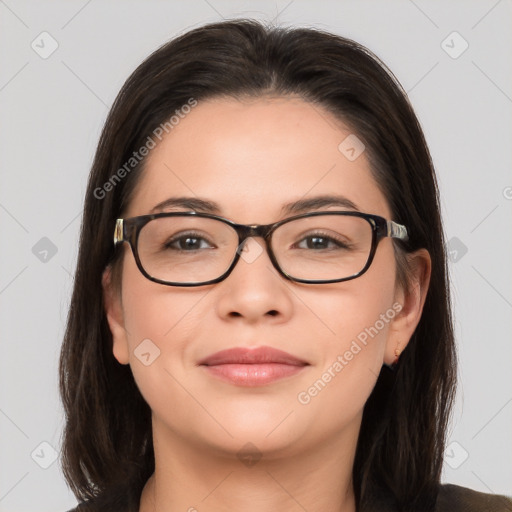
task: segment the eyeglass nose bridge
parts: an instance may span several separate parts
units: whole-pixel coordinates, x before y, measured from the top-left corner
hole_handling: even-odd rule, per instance
[[[274,228],[274,224],[266,225],[261,225],[257,224],[249,225],[237,224],[233,226],[237,233],[238,237],[238,244],[237,253],[239,257],[246,245],[246,241],[250,238],[262,237],[265,242],[264,250],[266,250],[273,264],[276,265],[275,260],[270,243],[270,236]]]
[[[238,248],[236,252],[235,258],[229,271],[229,274],[233,270],[241,256],[247,240],[250,238],[262,237],[265,242],[265,247],[263,248],[267,253],[272,264],[276,270],[286,276],[280,268],[272,249],[269,238],[279,223],[275,224],[270,224],[264,225],[256,224],[250,225],[236,224],[231,226],[236,230],[238,237]]]
[[[239,239],[239,244],[244,243],[248,238],[253,237],[261,237],[267,241],[271,234],[274,229],[275,224],[261,225],[257,224],[249,225],[243,225],[239,224],[234,226],[237,232]]]

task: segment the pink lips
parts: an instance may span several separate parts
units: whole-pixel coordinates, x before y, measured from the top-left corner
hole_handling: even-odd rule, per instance
[[[290,354],[267,346],[263,346],[256,349],[234,348],[221,351],[201,360],[199,364],[212,374],[223,380],[242,386],[253,386],[264,385],[298,373],[303,370],[308,363],[295,357]]]

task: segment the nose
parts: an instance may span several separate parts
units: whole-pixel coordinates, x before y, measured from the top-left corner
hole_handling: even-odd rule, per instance
[[[266,249],[266,245],[264,239],[260,237],[249,237],[239,249],[240,257],[235,267],[227,278],[218,284],[217,313],[225,319],[234,318],[241,318],[250,323],[254,323],[271,319],[274,324],[285,321],[292,315],[293,305],[289,285],[285,278],[279,274],[273,266]]]

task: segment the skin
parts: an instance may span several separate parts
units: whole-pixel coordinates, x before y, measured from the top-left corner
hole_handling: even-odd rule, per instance
[[[351,473],[363,409],[384,363],[393,363],[396,349],[404,350],[420,318],[430,278],[431,261],[425,249],[411,255],[411,289],[403,290],[396,285],[396,267],[391,238],[385,238],[379,245],[371,268],[359,278],[341,283],[317,285],[294,283],[276,273],[265,250],[251,264],[241,259],[229,277],[220,283],[194,288],[167,287],[147,280],[137,269],[129,244],[125,244],[121,291],[113,287],[109,268],[103,276],[107,317],[113,336],[113,353],[120,364],[130,364],[139,389],[151,408],[156,470],[145,486],[140,503],[140,512],[211,511],[356,511]],[[392,219],[388,203],[371,175],[365,152],[352,163],[337,148],[351,131],[326,111],[293,97],[249,100],[217,99],[199,103],[151,152],[142,178],[124,218],[146,214],[157,204],[172,196],[198,196],[220,203],[223,217],[245,224],[277,222],[283,203],[336,191],[353,201],[360,211]],[[200,359],[221,350],[238,346],[253,347],[268,345],[288,352],[310,363],[300,374],[257,388],[240,387],[212,378],[197,365]],[[298,402],[297,394],[311,387],[356,338],[359,333],[376,322],[396,302],[403,308],[307,405]],[[147,337],[162,351],[150,366],[143,366],[133,352]],[[236,454],[249,442],[262,457],[253,466],[242,462]],[[321,210],[343,210],[338,206]]]

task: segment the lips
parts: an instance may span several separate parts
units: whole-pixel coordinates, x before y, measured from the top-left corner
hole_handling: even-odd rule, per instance
[[[251,387],[267,385],[276,381],[302,373],[309,363],[290,354],[270,347],[260,347],[256,349],[236,348],[224,350],[211,355],[200,361],[199,366],[211,376],[237,386]]]
[[[241,348],[234,348],[221,351],[213,354],[201,360],[198,365],[203,365],[210,366],[228,364],[263,364],[276,363],[294,366],[304,366],[309,363],[296,357],[288,353],[271,347],[263,346],[255,349]]]

